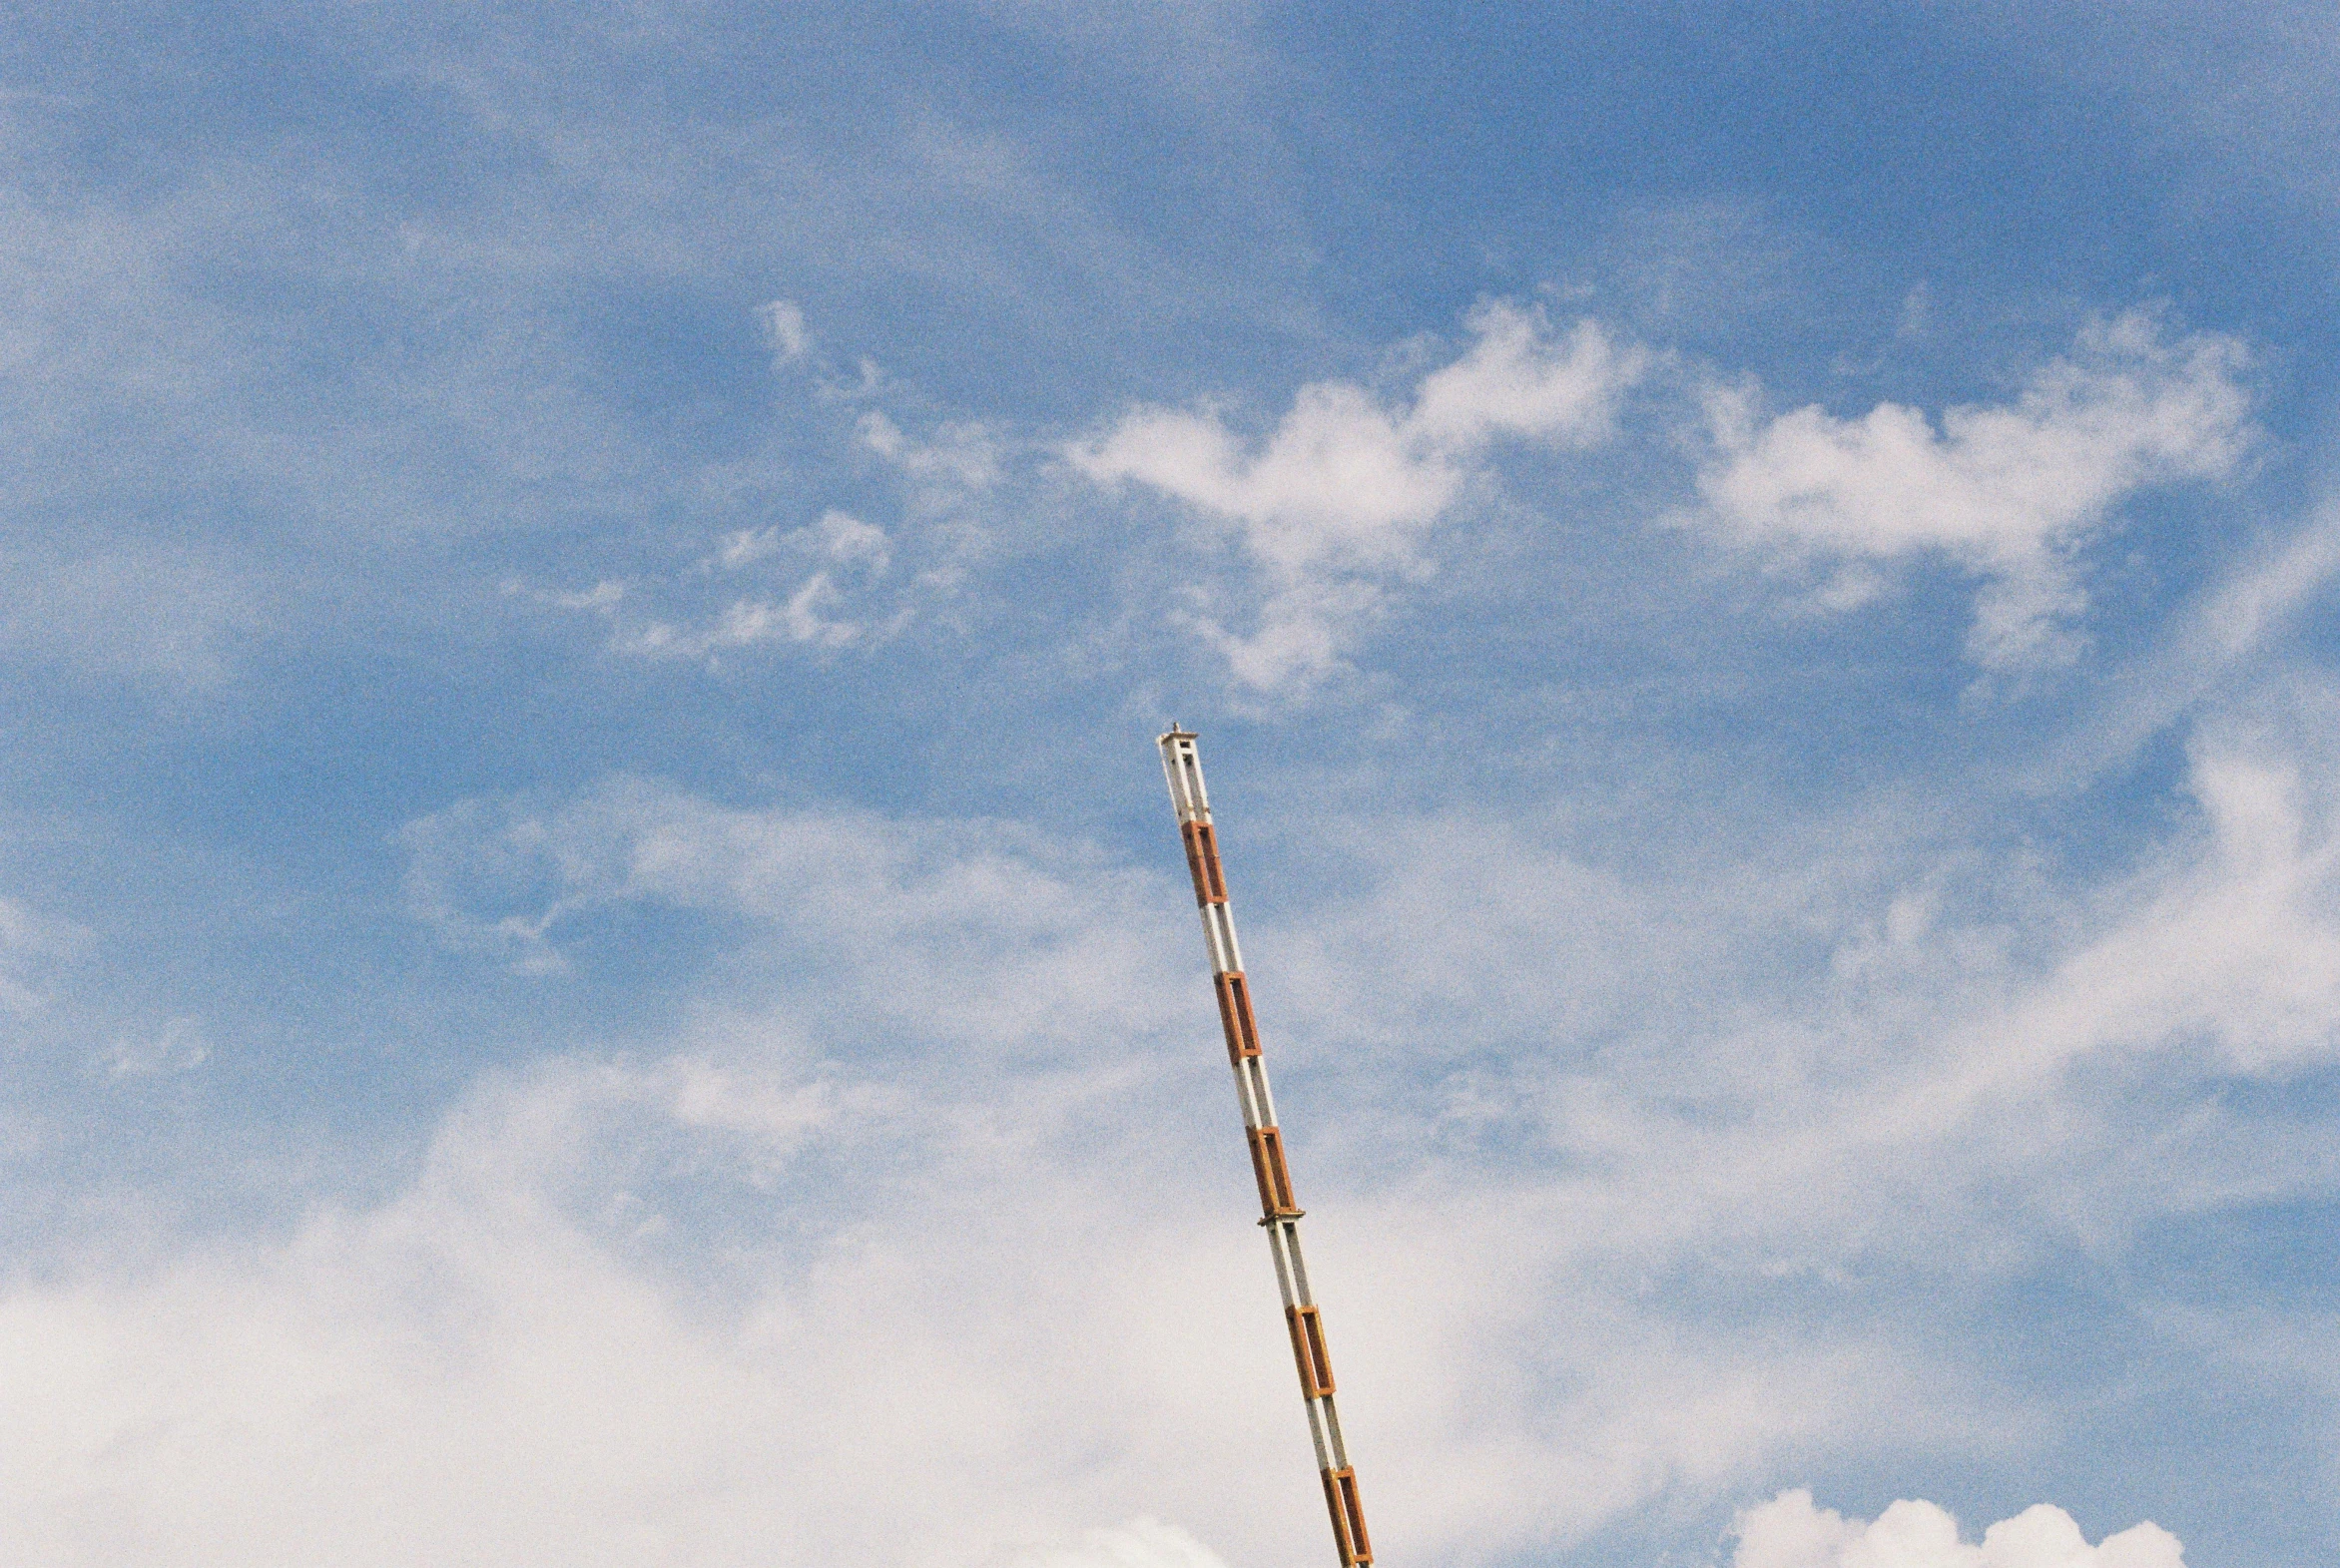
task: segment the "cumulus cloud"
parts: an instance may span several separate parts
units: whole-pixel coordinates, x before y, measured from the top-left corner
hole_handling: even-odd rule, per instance
[[[1835,1511],[1816,1507],[1811,1492],[1799,1488],[1742,1514],[1737,1523],[1739,1542],[1731,1568],[2184,1568],[2178,1538],[2146,1521],[2090,1545],[2068,1513],[2043,1503],[1988,1528],[1980,1544],[1964,1544],[1953,1516],[1930,1501],[1896,1501],[1873,1522],[1846,1519]]]
[[[1857,419],[1840,419],[1815,406],[1764,418],[1746,388],[1712,388],[1706,398],[1714,451],[1698,474],[1698,488],[1714,521],[1740,539],[1849,567],[1836,586],[1838,608],[1856,602],[1882,583],[1866,564],[1939,553],[1984,580],[1968,651],[1983,666],[2002,670],[2052,660],[2068,651],[2067,624],[2087,602],[2071,558],[2127,496],[2149,485],[2226,475],[2250,443],[2249,395],[2239,378],[2249,358],[2237,339],[2216,333],[2173,334],[2162,315],[2137,309],[2084,327],[2070,352],[2035,372],[2013,404],[1952,406],[1937,424],[1920,410],[1887,401]]]
[[[1206,615],[1200,621],[1244,685],[1259,690],[1304,685],[1328,672],[1383,602],[1390,584],[1428,569],[1420,548],[1427,530],[1453,507],[1494,441],[1505,436],[1560,446],[1591,446],[1610,435],[1619,398],[1645,371],[1649,356],[1587,320],[1555,334],[1541,307],[1489,300],[1470,313],[1471,345],[1459,359],[1421,378],[1409,406],[1394,406],[1354,381],[1326,381],[1302,387],[1279,424],[1256,445],[1235,433],[1217,409],[1134,408],[1104,434],[1066,449],[1072,467],[1100,485],[1141,484],[1225,525],[1263,576],[1265,591],[1255,632],[1238,635]]]

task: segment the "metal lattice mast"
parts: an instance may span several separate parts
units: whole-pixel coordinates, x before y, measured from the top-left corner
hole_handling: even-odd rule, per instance
[[[1315,1304],[1302,1256],[1298,1224],[1304,1213],[1296,1204],[1235,931],[1194,735],[1175,728],[1160,738],[1159,746],[1202,918],[1220,1011],[1263,1209],[1262,1227],[1267,1231],[1332,1525],[1343,1568],[1374,1562],[1353,1468],[1348,1458],[1334,1401],[1335,1390],[1319,1308]]]

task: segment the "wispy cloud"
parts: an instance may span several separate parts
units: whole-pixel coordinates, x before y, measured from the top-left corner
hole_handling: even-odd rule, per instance
[[[906,603],[886,608],[877,620],[865,606],[892,566],[892,544],[884,530],[832,507],[810,526],[785,532],[776,527],[737,531],[725,537],[708,566],[729,575],[769,562],[810,561],[817,566],[781,598],[737,597],[709,620],[693,627],[656,619],[619,633],[615,645],[621,651],[659,658],[708,659],[723,652],[776,642],[832,652],[898,632],[915,610]]]
[[[946,499],[988,488],[1000,478],[1001,457],[995,435],[981,423],[972,421],[947,421],[927,440],[912,438],[884,411],[873,409],[863,414],[856,425],[860,442],[868,449],[895,465],[924,486],[931,506],[935,498]]]
[[[118,1038],[101,1053],[99,1059],[107,1074],[116,1079],[148,1077],[195,1070],[211,1058],[211,1045],[200,1018],[174,1017],[158,1029],[139,1036]]]
[[[21,1015],[37,1012],[48,1004],[59,966],[90,949],[95,934],[75,922],[45,914],[16,899],[0,895],[0,1013]]]
[[[768,345],[774,353],[776,367],[804,358],[812,346],[812,338],[802,306],[791,300],[779,299],[768,302],[759,309],[757,319]]]
[[[2236,685],[2265,679],[2269,656],[2340,576],[2340,504],[2327,499],[2291,530],[2239,560],[2192,601],[2171,614],[2159,645],[2130,665],[2105,673],[2100,705],[2042,761],[2029,780],[2037,787],[2070,789],[2092,783],[2107,770],[2129,761],[2146,741],[2169,730]]]
[[[560,610],[590,614],[610,625],[610,647],[618,653],[651,659],[700,661],[718,667],[726,655],[770,645],[825,654],[881,643],[902,631],[915,618],[921,597],[950,575],[929,570],[896,589],[889,581],[895,541],[884,529],[832,507],[811,523],[791,530],[778,525],[731,530],[697,566],[659,581],[606,579],[578,591],[532,590],[511,581],[505,591]],[[717,601],[688,620],[675,614],[675,600],[708,600]],[[776,588],[742,588],[761,580],[779,579]]]

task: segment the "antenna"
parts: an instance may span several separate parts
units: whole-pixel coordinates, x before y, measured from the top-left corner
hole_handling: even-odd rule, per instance
[[[1347,1455],[1334,1400],[1335,1389],[1320,1312],[1313,1298],[1301,1252],[1299,1222],[1304,1212],[1296,1204],[1232,917],[1194,734],[1173,726],[1158,742],[1200,911],[1222,1021],[1263,1210],[1259,1224],[1267,1231],[1328,1508],[1343,1568],[1374,1562],[1353,1470]]]

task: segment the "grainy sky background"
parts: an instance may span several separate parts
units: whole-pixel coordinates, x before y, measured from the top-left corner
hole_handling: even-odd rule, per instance
[[[2330,4],[771,5],[446,6],[13,6],[0,21],[0,1555],[20,1564],[900,1565],[904,1568],[1270,1568],[1330,1553],[1152,736],[1174,718],[1202,733],[1371,1521],[1391,1568],[2321,1568],[2340,1555],[2340,499],[2335,499],[2340,14]]]

